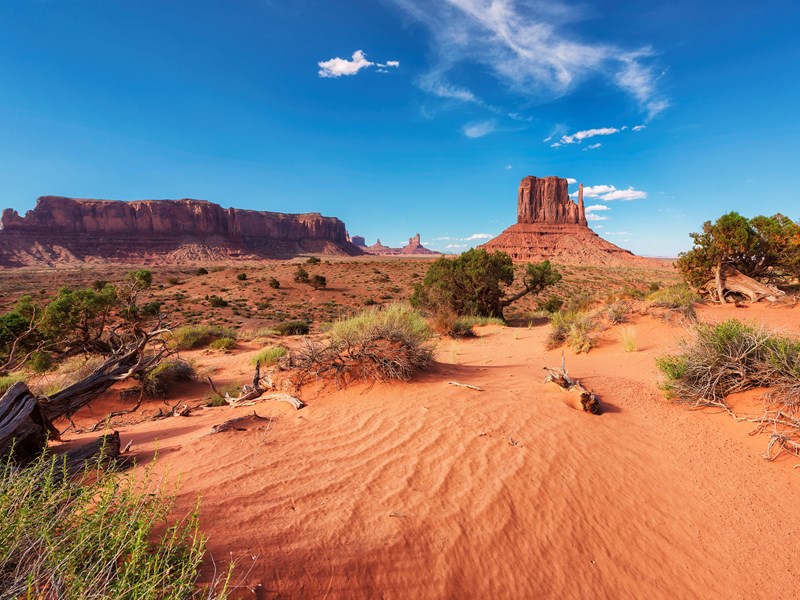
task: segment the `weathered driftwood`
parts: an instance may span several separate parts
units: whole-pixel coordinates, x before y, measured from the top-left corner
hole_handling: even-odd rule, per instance
[[[458,383],[460,382],[449,381],[448,384],[454,386],[463,387],[477,391],[484,391],[483,388],[476,386],[468,384]]]
[[[231,430],[244,431],[248,428],[238,426],[246,422],[252,422],[260,420],[269,420],[265,417],[260,417],[254,410],[252,414],[227,420],[227,421],[213,426],[210,433],[218,433]]]
[[[764,299],[770,302],[775,302],[785,297],[785,293],[773,286],[763,284],[741,272],[733,266],[728,264],[723,264],[720,268],[715,270],[715,278],[706,283],[701,290],[706,293],[716,302],[727,302],[729,294],[736,294],[746,297],[751,303]]]
[[[73,450],[68,451],[64,454],[67,472],[71,475],[73,475],[84,469],[87,465],[90,466],[96,462],[98,458],[103,462],[110,462],[119,457],[121,444],[119,433],[115,431],[111,433],[104,435],[93,441],[83,445]]]
[[[593,414],[599,414],[600,410],[599,400],[595,394],[582,386],[579,381],[570,377],[567,371],[565,363],[565,358],[562,351],[562,358],[560,370],[543,367],[547,373],[544,382],[553,382],[564,390],[577,393],[584,412],[589,412]]]
[[[250,406],[254,404],[256,400],[261,401],[273,400],[289,402],[296,410],[301,408],[305,405],[300,399],[285,393],[277,393],[262,397],[264,393],[273,387],[272,381],[268,374],[262,377],[260,371],[260,362],[256,364],[252,385],[247,385],[242,386],[241,394],[236,397],[231,397],[227,392],[224,396],[218,391],[210,377],[207,380],[213,391],[219,396],[225,399],[228,404],[232,406]]]
[[[6,457],[13,449],[14,459],[20,462],[25,462],[32,459],[40,453],[45,446],[48,439],[59,439],[59,433],[43,411],[37,399],[30,391],[25,383],[17,382],[10,387],[0,399],[0,457]]]

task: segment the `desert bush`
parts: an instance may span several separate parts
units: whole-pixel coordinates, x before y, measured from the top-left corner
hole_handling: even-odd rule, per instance
[[[315,290],[321,288],[325,288],[327,285],[327,281],[325,277],[318,274],[314,274],[309,278],[308,284]]]
[[[168,393],[171,384],[176,382],[193,380],[197,377],[193,366],[187,361],[180,359],[168,359],[162,361],[142,378],[142,388],[145,394],[152,396],[163,396]]]
[[[210,306],[216,308],[220,308],[229,306],[229,302],[221,297],[217,295],[211,295],[209,298],[209,302]]]
[[[293,320],[285,321],[277,324],[272,327],[272,333],[275,335],[284,336],[305,335],[309,333],[310,327],[309,323],[305,321]]]
[[[179,278],[174,276],[169,276],[166,280],[169,285],[176,285],[180,284],[180,280]]]
[[[564,303],[559,297],[555,296],[551,296],[548,300],[541,300],[537,301],[536,308],[538,312],[549,313],[554,313],[559,311],[562,307]]]
[[[514,281],[514,268],[510,256],[502,252],[489,253],[482,249],[471,249],[454,259],[441,258],[431,264],[422,283],[417,284],[410,300],[413,307],[425,309],[433,313],[443,310],[449,310],[459,315],[473,315],[503,318],[503,308],[528,294],[540,292],[560,280],[562,276],[547,261],[537,264],[527,264],[522,280],[523,289],[509,296],[505,295]]]
[[[588,292],[579,292],[567,298],[563,305],[562,311],[571,313],[587,311],[594,301],[593,295]]]
[[[625,321],[631,309],[630,305],[624,301],[620,300],[613,302],[605,307],[603,312],[605,313],[606,317],[611,324],[618,324]]]
[[[174,349],[181,350],[188,350],[207,346],[215,340],[223,337],[236,338],[236,332],[228,328],[210,325],[188,325],[177,328],[172,331],[171,345]]]
[[[301,266],[298,266],[294,273],[294,281],[298,283],[309,283],[309,275],[308,271]]]
[[[212,349],[221,351],[226,352],[233,349],[236,344],[236,339],[231,337],[224,336],[217,339],[211,342],[208,346]]]
[[[331,328],[327,345],[307,340],[305,348],[298,353],[295,364],[301,371],[301,380],[308,375],[332,380],[340,387],[356,380],[381,381],[396,379],[408,381],[416,370],[426,368],[433,360],[432,349],[428,343],[432,333],[426,322],[416,310],[404,304],[391,304],[382,309],[368,309],[352,318],[335,322]]]
[[[760,387],[772,388],[768,396],[793,412],[800,407],[800,340],[774,334],[760,326],[742,323],[736,320],[729,320],[715,325],[696,324],[689,338],[683,342],[679,353],[658,358],[657,365],[665,378],[663,386],[669,395],[694,406],[719,406],[729,409],[725,397],[733,393]]]
[[[242,281],[248,280],[247,279],[247,274],[245,273],[241,273],[237,274],[237,280]]]
[[[620,330],[618,338],[622,347],[625,352],[633,352],[637,351],[637,346],[635,334],[635,329],[632,327],[624,327]]]
[[[679,283],[667,287],[653,293],[648,298],[650,306],[669,309],[682,315],[692,321],[696,321],[697,317],[696,311],[693,304],[701,299],[686,283]]]
[[[194,275],[198,276],[207,275],[208,275],[209,271],[203,267],[199,267],[194,271]]]
[[[13,373],[4,376],[0,376],[0,396],[2,396],[13,384],[24,380],[24,375],[17,373]]]
[[[259,364],[264,367],[268,367],[277,364],[279,360],[288,354],[288,350],[282,346],[272,346],[274,347],[269,347],[262,350],[251,359],[252,365]]]
[[[275,289],[279,289],[280,287],[280,282],[277,278],[273,277],[270,277],[268,284],[270,288]]]
[[[594,340],[590,334],[595,329],[595,324],[589,312],[585,311],[561,311],[550,316],[551,330],[547,342],[547,347],[551,349],[566,344],[576,353],[587,352],[594,346]]]
[[[51,354],[43,351],[36,351],[31,354],[26,364],[27,367],[31,369],[34,373],[41,374],[50,370],[53,366],[53,359]]]
[[[198,526],[198,506],[184,518],[176,521],[170,517],[175,508],[175,496],[165,492],[167,481],[155,479],[150,468],[142,475],[134,471],[122,476],[98,462],[74,480],[66,476],[61,458],[43,454],[27,468],[19,469],[9,458],[0,465],[0,574],[0,594],[5,598],[58,598],[63,600],[217,598],[227,598],[227,581],[215,581],[209,589],[202,590],[196,585],[205,548],[205,540]]]
[[[314,265],[319,264],[321,263],[321,259],[313,256],[308,258],[305,262],[310,265]]]

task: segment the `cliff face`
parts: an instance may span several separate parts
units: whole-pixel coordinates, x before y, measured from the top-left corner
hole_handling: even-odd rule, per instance
[[[578,204],[574,203],[569,196],[568,189],[568,183],[566,179],[555,177],[538,178],[533,176],[524,177],[518,190],[518,199],[517,222],[521,224],[531,224],[535,223],[556,225],[567,224],[587,226],[583,202],[582,193],[580,195]]]
[[[573,202],[569,197],[567,180],[556,177],[539,178],[530,176],[524,178],[519,187],[517,205],[518,210],[517,223],[508,228],[495,238],[482,245],[488,251],[502,251],[519,261],[541,261],[546,259],[557,263],[570,265],[648,266],[652,266],[651,261],[637,256],[600,237],[588,227],[583,200],[583,186],[579,186],[578,203]]]
[[[237,257],[283,257],[305,252],[322,252],[334,254],[361,254],[360,250],[348,241],[345,224],[338,219],[314,213],[296,215],[225,208],[210,202],[199,200],[145,200],[132,202],[80,199],[46,196],[38,199],[35,208],[22,217],[10,209],[3,210],[0,220],[0,265],[13,266],[43,261],[58,262],[65,260],[102,260],[139,262],[157,258],[179,263],[185,253],[222,259]]]

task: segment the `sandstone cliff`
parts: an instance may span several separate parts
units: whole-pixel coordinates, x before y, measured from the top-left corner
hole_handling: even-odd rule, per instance
[[[129,202],[44,196],[38,199],[35,208],[22,217],[14,210],[5,209],[0,217],[0,266],[17,266],[82,261],[105,261],[139,263],[155,261],[174,263],[201,260],[224,260],[234,258],[283,258],[306,252],[358,255],[362,252],[348,241],[344,223],[338,219],[311,213],[297,215],[225,208],[207,201],[187,199],[177,200],[146,200]]]
[[[518,190],[518,207],[517,223],[480,247],[490,251],[504,251],[517,261],[541,261],[546,259],[557,263],[569,265],[648,266],[653,266],[652,261],[635,255],[598,236],[587,224],[581,186],[577,204],[569,197],[567,179],[555,177],[539,178],[530,176],[523,179]]]

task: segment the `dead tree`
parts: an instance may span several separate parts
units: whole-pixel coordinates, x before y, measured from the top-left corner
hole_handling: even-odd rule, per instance
[[[214,393],[221,397],[231,406],[248,406],[253,404],[255,400],[267,400],[284,401],[290,403],[296,410],[301,408],[305,405],[300,399],[285,393],[281,393],[271,394],[262,398],[263,394],[274,387],[271,378],[268,374],[262,377],[260,371],[260,360],[256,365],[252,385],[245,384],[242,387],[240,395],[236,397],[232,397],[227,393],[224,395],[219,392],[209,376],[207,380]]]
[[[570,377],[565,366],[565,359],[562,351],[562,358],[560,370],[543,367],[547,373],[544,382],[553,382],[564,390],[577,393],[584,412],[589,412],[593,414],[599,414],[600,410],[599,400],[595,394],[582,386],[579,381]]]
[[[729,301],[728,296],[732,294],[746,297],[751,303],[764,299],[770,302],[775,302],[785,296],[784,292],[773,286],[763,284],[756,280],[742,273],[735,266],[728,264],[724,264],[715,270],[715,277],[702,287],[701,291],[707,294],[716,302],[723,303]]]

